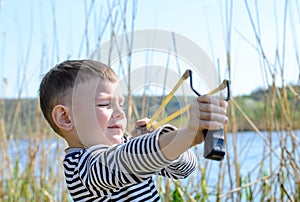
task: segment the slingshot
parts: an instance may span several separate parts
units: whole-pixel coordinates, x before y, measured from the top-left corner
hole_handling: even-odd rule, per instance
[[[187,78],[190,78],[190,86],[193,91],[197,96],[201,96],[201,94],[196,91],[193,86],[192,71],[190,70],[186,70],[186,71],[180,79],[172,90],[162,102],[159,108],[158,109],[151,118],[149,122],[148,122],[146,126],[147,130],[154,129],[156,129],[164,124],[165,124],[177,117],[185,112],[189,109],[190,105],[187,105],[170,115],[164,119],[154,124],[153,123],[161,113],[172,98],[177,89],[180,87]],[[224,101],[229,101],[230,99],[230,81],[228,80],[224,80],[221,85],[207,94],[212,95],[220,91],[225,89],[227,86],[227,96]]]
[[[192,74],[192,70],[186,70],[175,86],[172,90],[162,102],[158,110],[154,114],[146,125],[146,129],[149,131],[151,129],[156,129],[164,124],[165,124],[187,111],[191,105],[187,105],[175,112],[164,119],[156,123],[154,123],[155,120],[164,109],[168,103],[169,103],[177,89],[180,87],[187,78],[190,78],[190,86],[193,91],[198,97],[202,95],[196,91],[193,86]],[[223,159],[225,155],[224,141],[223,128],[218,130],[204,130],[205,141],[204,144],[204,157],[210,159],[215,160],[219,160],[219,161]],[[215,89],[208,93],[209,95],[213,95],[218,92],[227,88],[227,95],[225,101],[230,101],[230,80],[224,80],[221,85],[220,85]]]

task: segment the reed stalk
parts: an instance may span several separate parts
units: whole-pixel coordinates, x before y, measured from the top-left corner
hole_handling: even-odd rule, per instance
[[[235,97],[229,102],[229,111],[230,121],[224,129],[224,133],[226,137],[232,136],[232,142],[225,138],[226,147],[233,152],[226,152],[226,159],[217,166],[218,170],[211,170],[212,162],[198,158],[199,164],[197,176],[193,176],[185,182],[157,178],[157,186],[160,194],[165,201],[176,199],[180,201],[242,201],[300,201],[300,181],[299,152],[299,134],[294,130],[300,125],[299,118],[299,90],[300,76],[298,76],[298,85],[293,86],[284,80],[288,68],[286,44],[290,34],[287,30],[287,24],[296,27],[293,20],[292,5],[297,4],[295,9],[299,9],[298,2],[286,1],[283,10],[283,21],[276,20],[275,25],[277,31],[282,26],[283,32],[277,34],[277,46],[274,52],[275,58],[273,64],[266,54],[261,31],[261,24],[262,18],[258,1],[252,2],[245,0],[244,4],[255,39],[254,43],[242,35],[238,28],[234,28],[244,41],[257,52],[260,63],[262,77],[267,88],[263,94],[263,123],[259,125],[245,111]],[[38,100],[34,100],[35,104],[33,107],[22,98],[22,94],[26,88],[26,71],[31,50],[31,40],[29,37],[25,57],[20,53],[20,63],[17,69],[20,87],[17,99],[13,101],[1,98],[0,105],[0,158],[2,162],[0,166],[0,201],[68,201],[68,194],[65,186],[62,168],[63,149],[65,145],[54,133],[45,121],[40,110]],[[105,33],[109,31],[112,38],[119,33],[125,33],[123,44],[118,44],[112,40],[111,52],[116,49],[120,58],[124,57],[121,53],[124,43],[128,48],[127,63],[121,60],[119,70],[123,75],[127,74],[127,87],[128,95],[127,120],[135,120],[149,115],[151,96],[145,87],[140,103],[135,103],[131,86],[132,58],[132,49],[133,39],[126,32],[135,30],[135,20],[137,16],[137,1],[107,1],[109,13],[107,17],[103,16],[91,18],[92,14],[97,15],[97,1],[84,2],[84,28],[77,55],[79,57],[87,57],[93,49],[92,31],[91,26],[94,19],[94,26],[99,26],[99,31],[94,34],[99,44],[103,38]],[[250,147],[247,151],[238,142],[240,126],[239,119],[247,123],[264,144],[263,155],[256,158],[254,167],[245,174],[241,173],[242,163],[248,160],[242,158],[240,154],[251,150],[251,144],[247,143],[244,147]],[[224,32],[226,47],[226,64],[224,68],[218,64],[219,74],[222,69],[226,70],[233,85],[238,85],[238,81],[234,81],[233,73],[235,69],[234,58],[231,47],[233,42],[232,34],[234,19],[234,1],[228,0],[225,5]],[[42,53],[40,72],[44,72],[45,68],[61,60],[61,42],[58,36],[61,31],[57,23],[55,0],[51,0],[51,6],[52,21],[51,26],[53,43],[49,52],[51,64],[47,64],[47,59],[46,51]],[[294,48],[293,53],[300,68],[297,43],[297,29],[292,29]],[[179,65],[179,58],[175,57],[179,75],[183,69]],[[134,121],[129,121],[128,132],[134,127]],[[176,41],[173,33],[173,47],[176,53]],[[106,19],[101,27],[98,22],[100,18]],[[211,179],[212,175],[217,176],[217,181],[212,183]],[[250,3],[254,3],[255,13],[251,10]],[[210,35],[209,44],[213,47],[213,39]],[[0,58],[4,58],[4,44]],[[266,132],[259,129],[262,124],[265,128]],[[169,53],[166,66],[169,68]],[[196,154],[200,153],[199,148],[195,148]],[[42,50],[47,46],[44,40]],[[253,171],[257,171],[256,176],[252,175]],[[2,80],[4,81],[3,70],[2,66]],[[299,16],[299,12],[295,12],[297,16],[296,20]],[[211,48],[213,59],[215,54]],[[26,119],[23,117],[35,117]]]

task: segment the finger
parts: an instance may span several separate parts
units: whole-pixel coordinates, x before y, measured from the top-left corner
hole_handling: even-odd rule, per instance
[[[133,137],[137,137],[138,135],[137,130],[133,130],[131,133],[132,138]]]
[[[219,122],[215,121],[211,121],[201,120],[199,122],[199,128],[211,130],[218,130],[222,128],[223,128],[223,124]]]
[[[224,101],[225,100],[220,100],[220,99],[213,96],[207,95],[203,95],[205,96],[201,96],[197,98],[198,103],[200,104],[204,103],[213,105],[223,107],[225,109],[227,109],[228,105],[228,102]]]
[[[136,125],[138,127],[140,127],[145,125],[151,120],[148,118],[142,118],[144,119],[137,120]]]
[[[197,99],[198,102],[201,103],[207,103],[215,105],[220,106],[220,101],[224,101],[222,100],[221,100],[213,96],[207,95],[202,95],[204,96],[199,96]]]
[[[200,115],[200,120],[212,121],[216,121],[221,123],[224,124],[228,121],[228,117],[227,116],[215,113],[213,113],[201,112]]]
[[[228,102],[223,100],[221,101],[220,102],[220,106],[226,109],[228,108]]]
[[[199,103],[199,107],[200,113],[202,112],[215,113],[223,115],[226,115],[227,110],[223,107],[217,106],[212,104],[204,103]]]
[[[145,133],[146,133],[148,132],[144,129],[146,128],[138,128],[134,129],[131,133],[132,137],[137,137]]]

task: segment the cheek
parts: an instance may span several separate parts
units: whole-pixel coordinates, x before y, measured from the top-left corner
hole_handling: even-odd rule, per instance
[[[104,128],[107,124],[107,123],[109,120],[112,114],[111,110],[107,109],[96,109],[96,114],[97,120],[100,125],[101,128],[103,126]]]

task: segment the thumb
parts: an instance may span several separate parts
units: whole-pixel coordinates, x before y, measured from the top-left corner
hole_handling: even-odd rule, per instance
[[[142,118],[144,119],[137,120],[136,125],[136,127],[140,127],[145,125],[151,120],[148,118]]]

